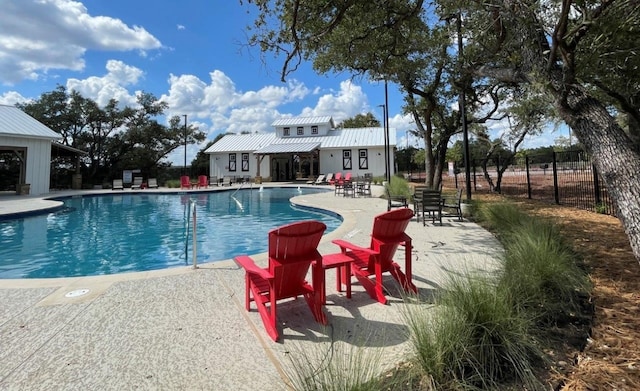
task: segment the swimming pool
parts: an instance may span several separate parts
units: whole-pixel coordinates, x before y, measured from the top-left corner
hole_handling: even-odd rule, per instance
[[[337,228],[343,220],[338,215],[320,210],[293,206],[289,201],[293,196],[321,192],[326,190],[303,188],[266,188],[196,193],[118,193],[96,196],[88,196],[62,199],[64,207],[56,212],[0,222],[0,279],[76,277],[162,269],[192,264],[192,224],[190,205],[196,208],[197,262],[201,263],[229,259],[240,254],[254,254],[267,251],[267,232],[275,227],[295,221],[312,219],[324,222],[329,232]]]

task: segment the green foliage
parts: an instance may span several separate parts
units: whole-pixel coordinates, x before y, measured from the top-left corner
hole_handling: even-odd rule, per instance
[[[404,312],[418,364],[433,381],[435,388],[452,389],[500,389],[509,384],[516,384],[529,389],[544,389],[535,374],[546,365],[542,348],[545,343],[553,343],[553,332],[547,329],[575,320],[581,311],[580,304],[591,288],[587,275],[577,263],[576,256],[564,242],[558,229],[548,221],[529,216],[508,202],[479,206],[479,215],[484,225],[497,232],[505,248],[500,272],[491,277],[470,274],[450,276],[436,300],[437,308],[428,310],[425,304],[407,304]]]
[[[215,140],[209,142],[202,148],[201,148],[194,159],[191,163],[191,173],[199,175],[208,175],[210,167],[210,155],[204,152],[217,141]]]
[[[565,324],[580,308],[582,296],[586,296],[590,289],[590,283],[584,270],[576,264],[576,255],[562,242],[560,233],[556,227],[550,223],[539,219],[533,219],[514,229],[504,243],[505,249],[503,272],[501,280],[501,289],[507,289],[513,296],[514,304],[522,310],[532,314],[541,325]]]
[[[358,114],[354,117],[345,119],[343,122],[337,125],[338,128],[353,128],[376,127],[380,127],[381,125],[379,120],[375,117],[373,113],[369,112],[365,114]]]
[[[516,311],[508,292],[496,290],[495,282],[486,277],[473,276],[457,277],[452,275],[445,285],[445,289],[436,302],[438,308],[431,314],[424,310],[424,305],[406,305],[405,317],[411,331],[411,341],[416,353],[416,359],[425,372],[429,374],[438,388],[449,389],[497,389],[502,384],[513,382],[524,385],[529,389],[544,389],[534,375],[534,369],[542,358],[542,354],[535,340],[531,338],[532,320]]]
[[[19,106],[24,111],[62,135],[64,144],[86,151],[88,155],[80,155],[81,171],[84,180],[91,184],[123,176],[121,171],[129,169],[141,169],[144,176],[159,177],[159,171],[168,166],[168,162],[162,160],[173,151],[186,144],[199,143],[205,139],[205,134],[193,126],[185,126],[178,115],[170,118],[168,126],[158,122],[168,107],[166,103],[157,99],[154,95],[142,92],[137,95],[138,105],[136,109],[129,107],[120,108],[119,102],[112,98],[105,107],[100,107],[92,100],[84,97],[74,90],[68,93],[64,86],[58,86],[54,91],[42,94],[38,100]]]
[[[381,389],[380,371],[383,363],[382,351],[378,349],[367,349],[363,347],[366,341],[352,340],[353,335],[340,338],[334,337],[335,342],[314,344],[310,349],[294,349],[288,354],[291,364],[286,371],[293,389],[303,391],[365,391]],[[349,343],[337,342],[342,339],[349,340]],[[366,336],[367,332],[363,332],[360,336]]]
[[[396,196],[404,196],[408,199],[411,194],[411,189],[408,182],[402,177],[396,176],[392,176],[390,181],[387,185],[390,194]]]
[[[602,214],[606,214],[607,212],[607,206],[605,203],[601,202],[600,202],[595,205],[595,209],[596,213]]]
[[[178,179],[171,179],[165,181],[165,187],[170,188],[180,188],[181,184],[180,180]]]

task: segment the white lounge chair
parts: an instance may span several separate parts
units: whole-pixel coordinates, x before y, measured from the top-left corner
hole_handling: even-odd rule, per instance
[[[321,185],[326,183],[325,178],[325,174],[320,174],[312,184],[317,185]]]
[[[333,173],[329,173],[327,174],[326,175],[326,176],[324,180],[327,184],[331,182],[333,179],[334,175]]]
[[[112,190],[124,190],[123,181],[122,179],[114,179],[113,181]]]
[[[143,182],[143,178],[141,177],[134,177],[134,179],[133,183],[131,187],[132,191],[134,189],[141,189],[142,184]]]
[[[157,178],[149,178],[148,181],[148,188],[158,188]]]

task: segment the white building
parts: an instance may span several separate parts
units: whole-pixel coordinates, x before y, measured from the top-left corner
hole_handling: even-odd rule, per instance
[[[0,105],[0,153],[8,153],[18,157],[20,164],[16,189],[19,193],[24,192],[25,185],[29,184],[29,193],[37,195],[48,193],[50,185],[50,170],[52,141],[61,139],[60,135],[16,107],[4,105]]]
[[[353,177],[370,173],[374,176],[384,176],[386,172],[385,165],[385,128],[379,127],[336,129],[331,116],[301,117],[281,119],[274,122],[275,132],[262,134],[226,135],[206,150],[210,157],[210,176],[261,177],[266,181],[286,181],[304,178],[312,178],[320,174],[351,172]],[[395,129],[389,131],[389,166],[392,176],[394,171],[394,148],[396,144]]]

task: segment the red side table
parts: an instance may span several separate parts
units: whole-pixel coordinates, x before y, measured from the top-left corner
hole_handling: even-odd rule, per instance
[[[353,258],[343,253],[333,253],[335,254],[324,255],[322,258],[322,269],[325,271],[332,268],[337,268],[336,275],[336,288],[338,292],[342,292],[342,286],[344,283],[346,290],[346,297],[351,299],[351,263],[353,262]],[[325,273],[322,273],[320,284],[321,295],[322,304],[326,304],[326,290]]]

